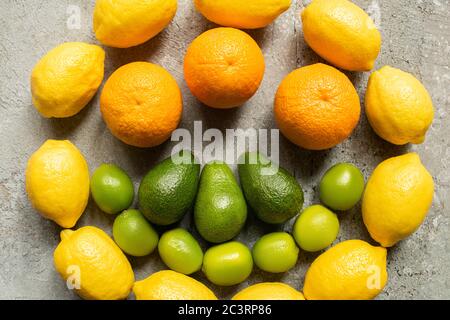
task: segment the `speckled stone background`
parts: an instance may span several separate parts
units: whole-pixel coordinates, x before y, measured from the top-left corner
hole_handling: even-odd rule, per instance
[[[29,77],[34,64],[51,48],[65,41],[82,41],[98,43],[93,35],[91,22],[94,0],[1,0],[0,5],[0,219],[0,299],[72,299],[78,297],[66,288],[53,267],[52,254],[59,240],[60,227],[42,218],[32,209],[25,194],[24,173],[28,157],[47,139],[70,139],[79,147],[88,160],[91,172],[103,162],[117,163],[131,175],[137,187],[142,176],[158,161],[168,156],[174,143],[169,142],[157,148],[142,150],[125,145],[111,136],[100,115],[97,96],[79,115],[68,119],[43,119],[31,105]],[[384,159],[412,150],[419,152],[424,163],[435,177],[436,191],[433,206],[424,224],[414,235],[389,250],[389,282],[379,299],[425,299],[450,298],[449,208],[450,204],[450,123],[448,112],[450,105],[450,0],[355,0],[357,4],[368,11],[380,29],[383,37],[382,52],[376,64],[377,68],[387,64],[412,72],[424,83],[431,93],[436,109],[436,119],[424,145],[397,147],[384,142],[374,134],[363,115],[359,126],[350,139],[332,150],[324,152],[310,152],[299,149],[283,138],[280,142],[281,164],[295,174],[305,191],[305,206],[319,202],[315,187],[324,171],[336,162],[349,161],[359,165],[367,178],[375,166]],[[107,54],[105,79],[121,65],[138,60],[150,61],[164,66],[175,76],[183,92],[184,110],[181,127],[192,130],[194,120],[203,120],[203,128],[274,128],[272,109],[273,96],[282,78],[295,68],[321,60],[304,43],[299,12],[309,1],[294,0],[290,10],[267,28],[250,32],[263,50],[266,60],[266,74],[260,89],[253,99],[240,109],[228,111],[211,110],[199,104],[189,91],[183,79],[183,58],[187,45],[202,32],[214,26],[196,12],[191,0],[179,0],[179,8],[175,19],[165,31],[144,45],[129,49],[105,48]],[[301,252],[297,266],[287,274],[275,275],[255,271],[248,282],[231,288],[218,288],[206,281],[201,273],[195,275],[218,293],[220,297],[227,298],[248,284],[264,281],[284,281],[301,290],[306,269],[317,255]],[[338,241],[357,238],[371,241],[361,219],[360,206],[349,212],[340,214],[341,228]],[[77,226],[96,225],[110,233],[113,217],[101,213],[92,201]],[[137,279],[143,279],[153,272],[165,268],[155,252],[151,256],[131,260]],[[257,221],[251,216],[239,239],[251,246],[259,236],[274,229]],[[347,73],[363,99],[369,73]],[[67,28],[67,20],[72,9],[78,8],[81,15],[81,29]],[[181,225],[193,229],[189,213]],[[281,229],[290,230],[292,223],[288,223]]]

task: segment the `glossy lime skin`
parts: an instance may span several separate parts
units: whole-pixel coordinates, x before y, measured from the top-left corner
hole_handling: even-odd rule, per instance
[[[91,180],[91,191],[93,199],[101,210],[110,214],[117,214],[130,207],[134,198],[134,187],[130,178],[122,169],[115,165],[111,164],[103,164],[97,168],[93,174]]]
[[[256,265],[262,270],[273,273],[280,273],[288,271],[295,266],[298,258],[299,249],[296,244],[293,237],[289,234],[285,232],[276,232],[267,234],[260,238],[255,244],[252,250],[253,259]]]
[[[325,207],[320,205],[314,205],[304,210],[297,219],[293,228],[293,235],[299,247],[308,252],[316,252],[324,249],[331,245],[335,240],[339,232],[339,222],[337,216],[335,214]]]
[[[203,252],[197,240],[186,230],[181,228],[177,228],[166,232],[162,235],[158,244],[158,248],[159,254],[164,263],[172,270],[188,275],[200,270],[202,266],[203,258]]]
[[[153,252],[157,246],[159,237],[157,233],[139,210],[131,209],[125,211],[116,217],[113,226],[113,237],[118,246],[127,254],[138,257],[145,256]]]
[[[203,265],[202,269],[208,280],[217,285],[222,286],[230,286],[238,284],[246,280],[251,273],[253,268],[253,264],[252,255],[249,249],[243,244],[236,241],[230,242],[212,247],[207,250],[204,256]]]
[[[346,163],[342,163],[334,166],[327,171],[322,178],[319,188],[321,201],[327,206],[333,210],[344,211],[351,209],[359,202],[363,193],[365,184],[363,175],[358,168],[351,164]]]

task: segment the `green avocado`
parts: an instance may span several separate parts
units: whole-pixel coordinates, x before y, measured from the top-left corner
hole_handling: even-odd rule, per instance
[[[243,154],[239,160],[238,169],[240,181],[246,200],[259,219],[270,224],[280,224],[285,222],[292,218],[300,212],[302,208],[304,200],[303,192],[301,187],[293,176],[283,168],[274,166],[272,162],[262,155],[255,152],[248,152]]]
[[[195,199],[198,187],[200,171],[200,166],[191,152],[184,150],[177,154],[177,158],[175,161],[170,157],[161,162],[149,171],[143,179],[140,185],[138,194],[140,210],[149,221],[158,225],[170,225],[180,220],[192,205]]]
[[[236,237],[244,225],[247,217],[247,208],[245,199],[235,178],[233,173],[228,165],[221,162],[215,161],[205,165],[201,175],[199,189],[194,209],[194,218],[196,227],[201,236],[206,240],[213,243],[222,243]]]

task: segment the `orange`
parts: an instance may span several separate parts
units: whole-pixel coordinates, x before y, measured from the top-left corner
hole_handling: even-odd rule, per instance
[[[145,62],[135,62],[123,66],[116,70],[105,83],[100,100],[100,106],[103,118],[113,135],[127,144],[138,147],[151,147],[159,145],[166,141],[177,127],[180,121],[182,112],[182,99],[181,92],[174,78],[163,68],[157,65]]]
[[[192,93],[203,103],[211,107],[223,109],[237,107],[243,104],[255,94],[263,78],[265,67],[264,57],[257,43],[245,32],[232,28],[217,28],[206,31],[195,39],[188,48],[184,63],[184,73],[186,82]]]
[[[322,64],[315,64],[297,69],[288,75],[281,83],[275,97],[275,117],[280,130],[290,141],[299,146],[311,150],[324,150],[334,147],[350,136],[359,121],[361,109],[359,97],[354,87],[348,78],[341,72],[330,66]]]

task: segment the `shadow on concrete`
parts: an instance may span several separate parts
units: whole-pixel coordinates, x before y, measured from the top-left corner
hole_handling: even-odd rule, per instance
[[[108,65],[107,70],[111,70],[112,73],[118,68],[124,65],[132,62],[143,61],[152,62],[151,59],[153,55],[157,52],[161,46],[162,42],[167,38],[166,34],[167,30],[165,29],[153,38],[143,44],[134,47],[128,48],[120,48],[104,47],[107,57],[105,61]],[[106,74],[104,79],[107,79]]]
[[[97,107],[97,95],[100,95],[100,89],[96,94],[86,106],[77,114],[71,117],[65,118],[52,118],[48,119],[46,118],[40,117],[40,121],[44,123],[44,127],[45,126],[49,127],[52,134],[52,139],[66,139],[79,129],[81,124],[86,118],[91,117]]]

